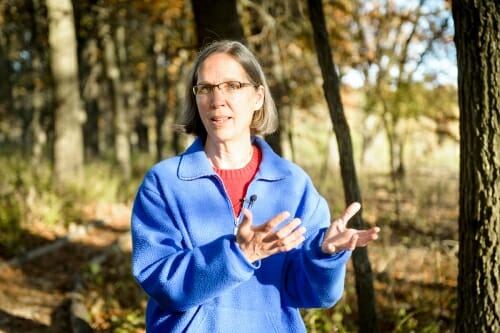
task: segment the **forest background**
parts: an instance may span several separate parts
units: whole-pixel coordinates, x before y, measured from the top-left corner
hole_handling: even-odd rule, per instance
[[[79,317],[94,332],[143,332],[145,298],[130,276],[128,224],[131,204],[143,174],[154,162],[181,152],[192,139],[176,130],[176,120],[182,110],[187,73],[200,45],[190,1],[87,0],[70,3],[72,25],[49,29],[55,20],[48,7],[51,1],[0,0],[0,223],[0,332],[61,332],[74,325],[74,304],[80,304]],[[369,247],[380,332],[452,332],[456,307],[459,138],[455,49],[450,5],[444,1],[363,1],[331,0],[322,3],[341,88],[344,110],[350,126],[363,203],[364,224],[381,226],[381,238]],[[266,70],[280,113],[280,132],[268,139],[277,151],[306,169],[329,202],[334,217],[345,208],[337,144],[322,89],[322,79],[305,1],[242,1],[233,2],[248,45],[257,55]],[[333,309],[302,311],[310,332],[356,332],[358,314],[352,269],[350,265],[344,298]],[[67,94],[71,108],[60,109],[56,80],[62,80],[62,89],[70,89],[75,82],[77,95]],[[75,61],[76,82],[56,73]],[[66,60],[51,64],[57,44]],[[57,133],[69,129],[70,136],[59,142]],[[67,1],[52,1],[61,6]]]

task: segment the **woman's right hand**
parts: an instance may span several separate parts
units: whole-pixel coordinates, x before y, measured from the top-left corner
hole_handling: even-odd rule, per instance
[[[300,227],[301,220],[297,218],[293,219],[281,228],[276,230],[277,226],[290,216],[289,212],[283,212],[277,215],[262,225],[256,226],[252,225],[253,216],[249,209],[243,209],[244,218],[238,229],[236,237],[236,241],[242,251],[245,255],[249,262],[254,262],[265,258],[280,252],[286,252],[298,246],[305,240],[304,235],[306,231],[305,227]]]

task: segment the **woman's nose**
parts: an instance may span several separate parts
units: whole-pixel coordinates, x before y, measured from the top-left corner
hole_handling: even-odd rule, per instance
[[[215,86],[210,95],[211,103],[214,105],[220,105],[225,103],[225,97],[226,97],[222,90]]]

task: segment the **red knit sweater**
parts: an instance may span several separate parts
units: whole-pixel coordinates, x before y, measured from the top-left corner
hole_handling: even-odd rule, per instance
[[[235,216],[239,216],[247,190],[249,184],[254,177],[258,170],[258,168],[262,159],[262,154],[260,150],[257,146],[253,145],[253,151],[252,158],[248,164],[244,167],[239,169],[221,169],[214,167],[215,172],[221,177],[225,188],[230,198]]]

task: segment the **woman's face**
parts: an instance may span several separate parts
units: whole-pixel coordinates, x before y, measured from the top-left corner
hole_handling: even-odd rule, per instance
[[[256,87],[252,86],[244,86],[238,89],[232,84],[220,85],[220,88],[212,86],[225,82],[234,81],[244,83],[250,82],[246,73],[242,66],[228,54],[222,53],[217,53],[208,57],[199,68],[197,85],[202,85],[206,84],[209,88],[213,88],[208,93],[196,95],[196,101],[200,117],[208,134],[208,138],[217,142],[223,142],[236,141],[249,138],[250,134],[250,126],[254,112],[262,107],[264,99],[264,88],[261,86]]]

